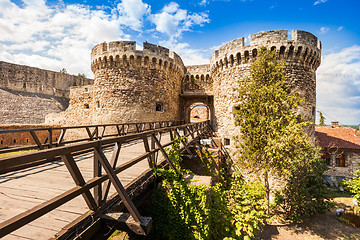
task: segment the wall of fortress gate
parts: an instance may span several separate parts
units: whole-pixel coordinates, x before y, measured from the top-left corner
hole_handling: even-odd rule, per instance
[[[0,124],[25,123],[43,123],[47,114],[56,112],[60,112],[64,110],[68,107],[69,101],[70,87],[92,84],[93,80],[77,76],[26,66],[0,61]]]
[[[93,47],[91,55],[91,68],[94,74],[93,80],[30,67],[0,62],[0,123],[43,123],[46,114],[46,123],[64,126],[115,123],[190,120],[190,110],[201,103],[207,107],[213,128],[221,138],[233,145],[233,136],[240,134],[234,123],[233,113],[236,108],[240,107],[235,89],[241,84],[245,84],[250,74],[250,67],[262,46],[275,51],[278,59],[285,62],[286,76],[294,91],[304,98],[305,102],[298,108],[298,112],[308,120],[315,121],[316,93],[316,71],[320,64],[321,56],[321,43],[313,34],[298,30],[292,31],[290,39],[287,30],[277,30],[257,33],[250,36],[250,43],[246,46],[243,38],[238,38],[223,45],[211,55],[210,64],[185,66],[180,56],[164,47],[144,42],[142,50],[136,49],[136,41],[116,41],[108,43],[104,42]]]

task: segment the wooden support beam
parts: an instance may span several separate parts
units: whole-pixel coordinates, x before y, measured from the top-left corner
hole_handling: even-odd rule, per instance
[[[30,130],[30,133],[35,142],[39,148],[41,150],[45,149],[44,148],[36,134],[33,130]]]
[[[177,129],[174,129],[175,134],[177,135],[183,145],[184,145],[185,149],[188,153],[188,154],[193,155],[193,154],[189,148],[188,147],[186,143],[182,138],[178,132]]]
[[[153,168],[155,163],[154,154],[152,154],[148,156],[148,164],[150,168]],[[147,137],[143,137],[143,141],[145,150],[148,154],[151,151],[149,146],[148,139]]]
[[[63,140],[65,135],[66,129],[61,129],[61,132],[57,142],[57,146],[59,146],[62,142]]]
[[[158,146],[164,157],[169,164],[171,168],[175,170],[177,173],[177,170],[175,166],[172,162],[165,150],[158,139],[157,139],[155,135],[153,133],[152,138],[153,138],[155,142]]]
[[[100,177],[102,172],[101,169],[101,165],[100,160],[101,158],[98,152],[97,150],[96,152],[96,147],[94,147],[94,155],[93,176],[94,178],[99,177]],[[98,207],[101,206],[102,202],[102,188],[101,183],[94,187],[94,195],[95,201]]]
[[[120,152],[122,143],[120,142],[116,142],[114,148],[110,162],[111,165],[113,169],[115,169],[118,161],[118,159]],[[111,181],[106,181],[104,184],[102,192],[103,192],[103,196],[102,198],[105,202],[106,200],[110,189],[111,183]]]
[[[86,127],[86,130],[90,140],[93,140],[93,136],[91,132],[90,131],[89,127]]]
[[[100,142],[99,141],[99,146],[95,148],[95,150],[100,157],[99,160],[104,169],[119,195],[121,199],[122,199],[125,206],[129,212],[136,222],[140,223],[140,214],[135,206],[132,201],[127,194],[126,191],[121,183],[119,179],[110,165],[110,164],[106,157],[101,148]]]
[[[83,187],[86,183],[72,155],[68,154],[61,156],[66,166],[76,185]],[[97,208],[97,205],[94,199],[89,190],[87,190],[82,194],[84,198],[87,205],[88,205],[89,209],[94,210]]]

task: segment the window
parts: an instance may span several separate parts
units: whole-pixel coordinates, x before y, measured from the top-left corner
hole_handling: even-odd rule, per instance
[[[342,153],[336,156],[336,167],[345,167],[345,155],[346,154]]]
[[[89,109],[89,104],[87,103],[85,103],[84,106],[85,109]]]
[[[164,112],[163,105],[163,103],[159,102],[157,103],[156,104],[156,110],[155,108],[156,112]]]
[[[230,145],[230,139],[228,138],[224,138],[224,145]]]
[[[329,153],[327,152],[325,152],[322,156],[322,158],[326,164],[326,165],[330,166],[331,164],[331,158]]]

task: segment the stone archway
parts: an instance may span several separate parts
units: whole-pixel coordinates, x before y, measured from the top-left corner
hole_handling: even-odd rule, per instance
[[[209,95],[195,95],[197,96],[191,95],[192,96],[183,94],[181,97],[181,107],[182,111],[181,115],[183,120],[187,123],[191,122],[191,118],[190,118],[192,110],[195,108],[197,108],[201,107],[206,108],[207,115],[207,119],[210,120],[210,124],[213,125],[215,113],[214,114],[213,96]]]
[[[187,110],[186,115],[187,115],[186,118],[187,120],[188,118],[189,122],[196,122],[200,121],[211,120],[211,112],[209,106],[201,102],[199,102],[191,105]]]

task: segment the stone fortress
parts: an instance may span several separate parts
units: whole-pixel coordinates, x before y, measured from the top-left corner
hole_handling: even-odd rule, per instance
[[[210,64],[189,66],[185,66],[180,56],[166,48],[148,43],[143,43],[143,50],[137,50],[135,41],[120,41],[98,44],[92,49],[91,58],[91,68],[94,73],[94,81],[71,76],[64,76],[59,73],[38,73],[44,70],[11,64],[16,69],[6,68],[6,63],[0,62],[0,95],[5,89],[7,93],[20,95],[25,92],[38,95],[34,96],[39,99],[39,93],[47,96],[52,102],[59,97],[65,101],[64,106],[49,114],[49,109],[42,116],[42,123],[46,114],[46,123],[66,126],[96,124],[134,122],[142,122],[179,120],[190,121],[191,110],[201,105],[206,107],[213,128],[223,140],[225,144],[232,144],[232,137],[237,133],[233,119],[233,112],[238,106],[235,88],[250,75],[250,66],[262,46],[275,51],[279,60],[286,61],[286,74],[290,84],[294,85],[294,91],[300,94],[305,100],[304,104],[299,108],[299,112],[309,120],[315,121],[316,91],[316,69],[320,66],[321,52],[321,43],[313,34],[297,30],[292,32],[289,40],[288,30],[276,30],[257,33],[250,36],[250,45],[245,45],[245,38],[239,38],[223,45],[211,55]],[[29,115],[44,111],[31,104],[26,107],[26,111],[15,113]],[[66,106],[67,100],[70,104],[65,111],[61,112]],[[28,123],[34,123],[32,118],[27,118]],[[0,114],[6,112],[0,106]]]
[[[97,44],[92,50],[91,57],[91,68],[95,76],[93,85],[73,87],[70,92],[70,104],[65,112],[53,114],[47,117],[47,122],[64,125],[96,124],[126,122],[142,122],[146,121],[181,120],[189,121],[191,109],[202,104],[208,109],[211,123],[215,131],[225,140],[225,144],[231,144],[232,138],[236,132],[233,117],[233,111],[238,107],[237,94],[234,90],[238,85],[238,81],[244,81],[250,74],[250,66],[257,54],[259,48],[263,46],[275,51],[279,60],[286,61],[286,75],[295,92],[305,99],[305,103],[300,107],[299,112],[307,119],[315,121],[316,91],[316,69],[320,66],[321,54],[321,44],[315,36],[305,31],[294,30],[289,41],[287,30],[275,30],[250,35],[250,44],[246,45],[243,37],[225,44],[213,53],[210,60],[210,64],[190,66],[185,66],[179,56],[166,48],[147,43],[143,43],[143,50],[136,50],[136,42],[130,41],[121,41]]]

